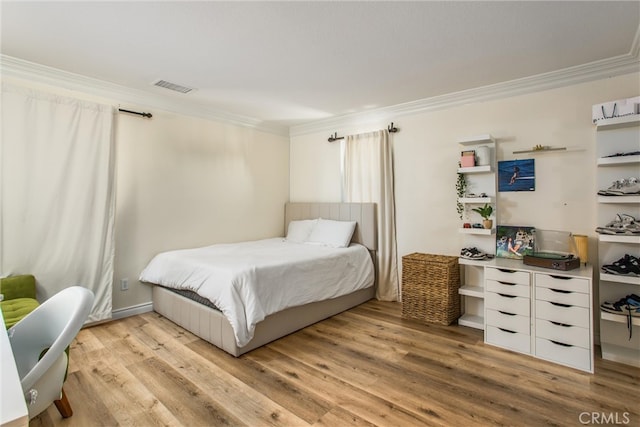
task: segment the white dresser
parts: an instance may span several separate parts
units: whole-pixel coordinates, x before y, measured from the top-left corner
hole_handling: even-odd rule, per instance
[[[497,346],[589,372],[593,372],[594,356],[593,331],[592,281],[592,266],[582,266],[577,269],[566,271],[547,269],[525,265],[521,261],[497,258],[484,265],[485,343]]]

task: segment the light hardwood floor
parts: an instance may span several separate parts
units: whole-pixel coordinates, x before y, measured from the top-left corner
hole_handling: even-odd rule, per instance
[[[483,344],[482,332],[464,327],[427,325],[402,319],[399,304],[371,301],[235,359],[153,312],[83,329],[72,346],[70,369],[65,389],[74,411],[72,418],[63,420],[53,406],[32,421],[30,426],[149,426],[160,425],[183,426],[417,426],[428,425],[467,426],[484,425],[561,426],[597,424],[604,420],[635,426],[640,426],[640,369],[596,358],[596,375],[589,374]]]

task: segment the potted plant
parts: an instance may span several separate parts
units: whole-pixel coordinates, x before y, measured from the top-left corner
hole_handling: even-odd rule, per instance
[[[483,225],[485,229],[489,229],[492,228],[493,222],[490,218],[493,212],[493,208],[490,204],[486,204],[482,207],[473,208],[472,210],[480,214],[483,219]]]

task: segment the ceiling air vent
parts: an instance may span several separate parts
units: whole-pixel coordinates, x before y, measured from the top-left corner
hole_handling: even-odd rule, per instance
[[[182,93],[188,93],[192,91],[193,89],[188,87],[169,82],[161,79],[154,82],[153,85]]]

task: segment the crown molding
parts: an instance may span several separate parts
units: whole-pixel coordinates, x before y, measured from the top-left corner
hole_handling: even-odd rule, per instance
[[[218,111],[207,106],[189,101],[185,101],[130,88],[124,86],[34,63],[10,56],[0,54],[0,76],[27,80],[42,84],[51,85],[65,89],[78,91],[112,100],[117,100],[119,105],[127,104],[159,109],[179,114],[224,122],[282,136],[289,137],[289,128],[281,125],[265,123],[255,118]]]
[[[370,123],[393,120],[397,122],[399,117],[435,111],[463,105],[505,98],[593,81],[636,72],[640,72],[640,26],[631,47],[630,53],[560,70],[457,92],[442,95],[363,112],[333,117],[290,127],[290,137],[321,132],[332,132],[338,129],[364,125]]]

